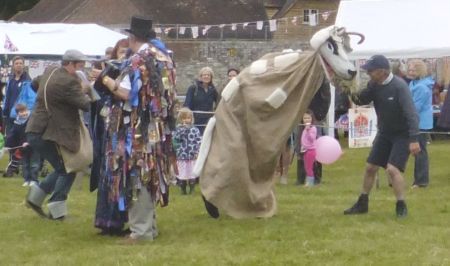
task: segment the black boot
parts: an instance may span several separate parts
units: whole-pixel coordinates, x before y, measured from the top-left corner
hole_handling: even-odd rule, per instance
[[[208,213],[212,218],[217,219],[219,217],[219,213],[218,208],[208,201],[207,201],[203,195],[202,194],[202,198],[204,202],[205,207]]]
[[[194,192],[195,186],[195,181],[189,181],[189,194],[192,194]]]
[[[396,204],[396,213],[397,217],[402,218],[407,216],[407,208],[406,203],[402,200],[398,200]]]
[[[305,183],[306,177],[306,173],[304,167],[303,154],[302,154],[298,156],[300,158],[297,162],[297,180],[295,184],[295,185],[300,186],[304,185]]]
[[[187,193],[186,189],[187,183],[187,181],[185,180],[181,180],[180,183],[181,193],[182,195],[186,195]]]
[[[344,211],[344,215],[363,214],[368,212],[368,195],[366,194],[361,194],[356,203],[350,208]]]

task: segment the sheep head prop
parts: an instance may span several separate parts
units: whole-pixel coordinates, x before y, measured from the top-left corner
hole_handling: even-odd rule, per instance
[[[270,53],[254,62],[228,83],[222,93],[222,99],[217,108],[214,116],[210,120],[205,130],[198,158],[193,172],[200,177],[201,190],[205,200],[217,207],[220,211],[235,218],[272,217],[276,212],[276,199],[273,191],[275,170],[280,153],[294,127],[306,110],[314,95],[327,77],[338,77],[343,80],[353,80],[356,74],[355,66],[348,60],[347,52],[351,51],[349,44],[349,34],[344,29],[333,26],[321,30],[312,37],[311,42],[314,51],[306,52]]]

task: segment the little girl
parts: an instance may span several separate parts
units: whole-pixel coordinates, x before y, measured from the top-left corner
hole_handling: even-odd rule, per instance
[[[305,186],[309,187],[314,186],[314,178],[315,180],[314,174],[313,167],[316,155],[315,146],[317,135],[317,128],[313,125],[314,119],[313,111],[307,110],[303,116],[303,123],[305,127],[302,133],[301,140],[301,152],[304,152],[304,166],[306,173],[306,181]]]
[[[181,192],[183,195],[187,194],[186,187],[189,182],[189,195],[194,191],[196,180],[196,176],[193,175],[193,168],[198,154],[201,141],[201,137],[199,129],[193,126],[194,122],[193,112],[188,107],[183,107],[178,111],[177,125],[173,135],[174,147],[176,151],[178,174],[178,178],[180,182]]]

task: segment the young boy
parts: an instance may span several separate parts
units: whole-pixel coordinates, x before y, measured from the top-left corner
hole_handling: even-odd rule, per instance
[[[17,114],[17,116],[12,127],[11,132],[8,136],[6,142],[6,147],[22,147],[16,150],[21,153],[22,167],[23,176],[25,181],[22,186],[30,186],[33,184],[38,182],[38,173],[40,165],[40,161],[39,154],[33,152],[31,148],[26,141],[25,129],[30,115],[30,112],[25,104],[21,103],[17,103],[15,107]]]

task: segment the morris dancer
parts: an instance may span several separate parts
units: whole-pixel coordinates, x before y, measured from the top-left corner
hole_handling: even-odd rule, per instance
[[[169,109],[172,105],[175,95],[173,87],[175,82],[173,63],[168,55],[147,41],[155,37],[155,33],[151,30],[152,24],[152,19],[132,16],[131,27],[125,31],[130,32],[129,45],[134,54],[130,57],[129,63],[123,72],[127,75],[120,81],[105,76],[103,83],[114,87],[113,91],[120,95],[128,93],[128,100],[122,109],[122,121],[117,122],[131,125],[126,130],[126,141],[117,141],[115,149],[124,151],[126,155],[125,160],[116,162],[123,164],[123,174],[126,178],[126,187],[127,195],[123,199],[122,207],[129,210],[129,225],[131,233],[126,239],[125,244],[133,244],[141,240],[153,240],[158,234],[156,223],[155,203],[159,201],[162,206],[166,206],[168,202],[168,187],[166,181],[169,174],[169,156],[174,152],[171,143],[171,130],[167,122],[171,120]]]

